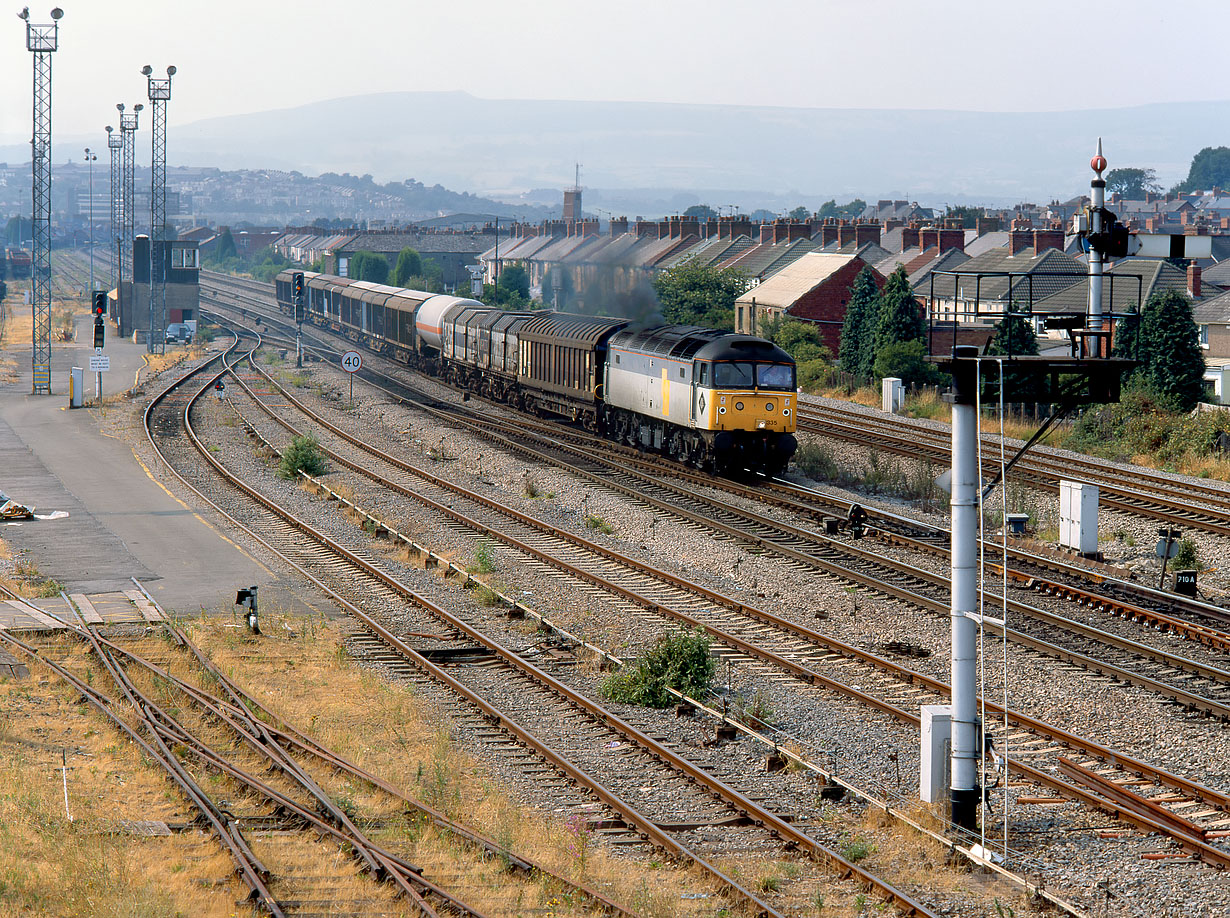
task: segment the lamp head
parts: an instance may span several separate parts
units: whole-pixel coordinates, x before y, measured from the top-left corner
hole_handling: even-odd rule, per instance
[[[148,77],[152,72],[152,67],[148,64],[142,67],[141,73]]]
[[[63,15],[63,10],[57,7],[52,9],[51,14],[52,19],[58,21]]]
[[[122,103],[117,103],[116,107],[118,111],[122,113],[125,109],[125,105]]]
[[[168,78],[172,76],[177,72],[177,68],[173,65],[169,65],[166,70]]]
[[[105,128],[105,129],[108,134],[110,134],[114,131],[113,126],[109,125],[108,124]]]
[[[29,21],[29,10],[26,6],[21,12],[17,14],[19,18],[25,21]]]
[[[134,105],[133,110],[136,112],[143,110],[144,106],[141,102]]]
[[[87,146],[84,150],[84,151],[88,159],[88,157],[91,151]]]

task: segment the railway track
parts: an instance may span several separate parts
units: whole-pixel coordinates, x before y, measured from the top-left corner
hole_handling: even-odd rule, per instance
[[[365,449],[362,458],[348,457],[330,448],[334,460],[392,490],[411,497],[486,536],[496,537],[537,561],[547,563],[589,583],[595,583],[643,608],[707,630],[715,639],[762,662],[768,662],[798,678],[843,692],[903,720],[917,725],[917,718],[902,706],[919,704],[919,685],[926,684],[936,696],[921,703],[943,703],[947,691],[943,684],[828,640],[815,633],[678,578],[670,578],[675,595],[667,599],[662,575],[576,537],[564,539],[549,525],[503,509],[501,513],[529,526],[531,533],[509,534],[507,524],[497,525],[473,512],[458,509],[458,495],[487,510],[495,504],[455,484],[447,483],[341,431],[304,408],[292,395],[267,378],[279,402],[305,412],[324,428]],[[1030,756],[1051,757],[1057,775],[1064,769],[1089,781],[1089,762],[1109,763],[1122,781],[1143,773],[1176,796],[1182,807],[1194,801],[1215,801],[1204,819],[1215,826],[1226,820],[1226,796],[1210,789],[1197,789],[1187,781],[1013,712],[1008,715],[1013,730],[1024,730],[1050,744],[1049,750],[1034,745]],[[846,667],[852,659],[876,667],[875,678],[892,673],[896,690],[885,688],[879,697],[851,688],[849,672],[844,683],[824,674]],[[429,498],[418,484],[413,492],[390,479],[388,471],[376,471],[372,460],[414,475],[447,492]],[[1035,766],[1022,765],[1021,774],[1048,787],[1090,803],[1095,799],[1054,776],[1047,782]],[[581,546],[607,563],[606,573],[595,572],[592,562],[584,566],[561,557]],[[757,626],[754,641],[749,639],[749,615],[758,626],[770,622],[778,634]],[[1213,863],[1226,864],[1224,852],[1214,849],[1203,852]],[[568,541],[568,551],[541,548],[545,541]],[[268,414],[293,433],[298,430],[271,408]],[[799,637],[815,642],[809,655],[799,651]],[[857,672],[851,680],[862,684],[885,679],[868,679],[868,673]],[[391,531],[387,523],[372,518],[374,531]],[[1067,758],[1074,749],[1086,757],[1084,765]],[[722,605],[729,611],[713,616],[705,606]],[[1022,737],[1002,735],[1001,742],[1019,744]],[[1201,838],[1218,829],[1194,829]],[[645,587],[646,578],[657,578]],[[988,708],[1002,714],[997,705]],[[698,605],[707,614],[697,614]]]
[[[1091,457],[1075,458],[1061,455],[1036,446],[1013,468],[1012,480],[1058,494],[1060,478],[1098,484],[1102,506],[1172,524],[1177,520],[1188,527],[1224,536],[1230,534],[1230,489],[1167,476],[1134,467],[1131,471]],[[800,431],[852,442],[874,449],[916,459],[928,459],[946,464],[952,447],[947,433],[900,417],[887,418],[873,413],[827,405],[800,404],[797,421]],[[998,437],[982,436],[985,455],[998,455]],[[986,461],[983,466],[988,477],[998,473],[998,462]]]
[[[211,503],[231,519],[252,512],[244,506],[254,500],[263,505],[260,541],[267,547],[307,575],[359,620],[389,648],[459,694],[553,767],[561,770],[608,806],[615,817],[673,855],[694,859],[735,897],[771,914],[776,911],[755,894],[723,874],[658,824],[691,799],[698,818],[712,811],[714,794],[719,797],[724,819],[750,820],[762,836],[759,846],[770,845],[779,851],[784,841],[891,900],[908,913],[931,914],[925,907],[836,854],[710,775],[692,769],[673,752],[580,695],[415,592],[374,565],[281,508],[221,466],[188,425],[188,434],[202,459],[240,491],[228,491],[224,508],[215,492]],[[638,751],[631,774],[647,769],[675,787],[665,802],[672,805],[657,818],[639,812],[619,792],[611,790],[505,713],[492,708],[479,694],[402,641],[366,610],[378,607],[405,617],[408,600],[423,626],[446,624],[462,646],[478,644],[505,668],[501,683],[525,686],[518,697],[552,714],[534,723],[583,723],[586,744],[601,734],[610,737],[607,742],[632,743]],[[165,459],[173,469],[183,465],[185,447],[176,446],[152,423],[151,437],[173,454]],[[343,597],[342,592],[362,595],[365,609]],[[180,406],[174,403],[170,413],[179,416]],[[550,686],[550,695],[542,695],[542,686]],[[184,400],[183,411],[189,411],[190,398]]]
[[[1230,611],[1209,603],[1172,594],[1077,564],[1020,549],[1009,542],[1009,578],[1042,594],[1065,596],[1093,609],[1174,633],[1202,644],[1224,650],[1230,642],[1224,630],[1230,623]],[[574,455],[592,455],[595,450],[618,457],[621,463],[661,480],[681,481],[705,490],[715,489],[789,512],[824,526],[846,521],[855,502],[784,481],[758,478],[750,484],[707,475],[564,426],[520,416],[515,424],[551,441],[572,444]],[[865,507],[868,517],[866,532],[883,540],[923,553],[947,557],[948,531],[902,515]],[[423,402],[423,397],[376,370],[367,368],[359,375],[394,398],[407,397]],[[242,301],[251,309],[264,305],[259,295],[263,285],[247,281]],[[278,315],[264,314],[264,324],[294,329]],[[452,404],[445,409],[456,416],[468,413]],[[319,353],[330,356],[339,354],[325,344]],[[491,423],[491,417],[472,417],[479,424]],[[503,425],[504,433],[515,433],[514,425]],[[1001,547],[994,544],[987,549],[994,555]]]

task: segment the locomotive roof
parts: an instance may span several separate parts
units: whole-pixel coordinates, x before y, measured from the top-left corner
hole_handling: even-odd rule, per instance
[[[687,325],[673,325],[622,331],[613,337],[610,344],[640,352],[681,359],[728,360],[762,360],[776,362],[794,362],[787,353],[766,340],[757,337],[733,334],[703,327]]]

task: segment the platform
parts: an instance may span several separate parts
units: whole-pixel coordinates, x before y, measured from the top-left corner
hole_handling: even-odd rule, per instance
[[[80,625],[82,617],[90,625],[109,625],[155,623],[166,620],[163,614],[137,589],[123,591],[91,594],[70,594],[70,600],[81,613],[81,618],[62,597],[0,601],[0,628],[11,632],[60,630],[69,625]]]

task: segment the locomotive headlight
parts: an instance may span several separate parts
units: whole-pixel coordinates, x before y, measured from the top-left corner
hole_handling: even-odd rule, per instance
[[[791,413],[791,409],[787,408],[784,408],[782,412],[783,416],[789,416]]]
[[[721,405],[718,409],[718,413],[724,415],[727,411],[726,407]]]
[[[740,401],[735,403],[735,408],[740,411],[744,409],[744,403]]]
[[[775,408],[775,404],[772,402],[767,402],[765,406],[765,410],[772,412]]]
[[[757,429],[762,430],[766,428],[767,424],[765,420],[762,419],[757,422]]]

